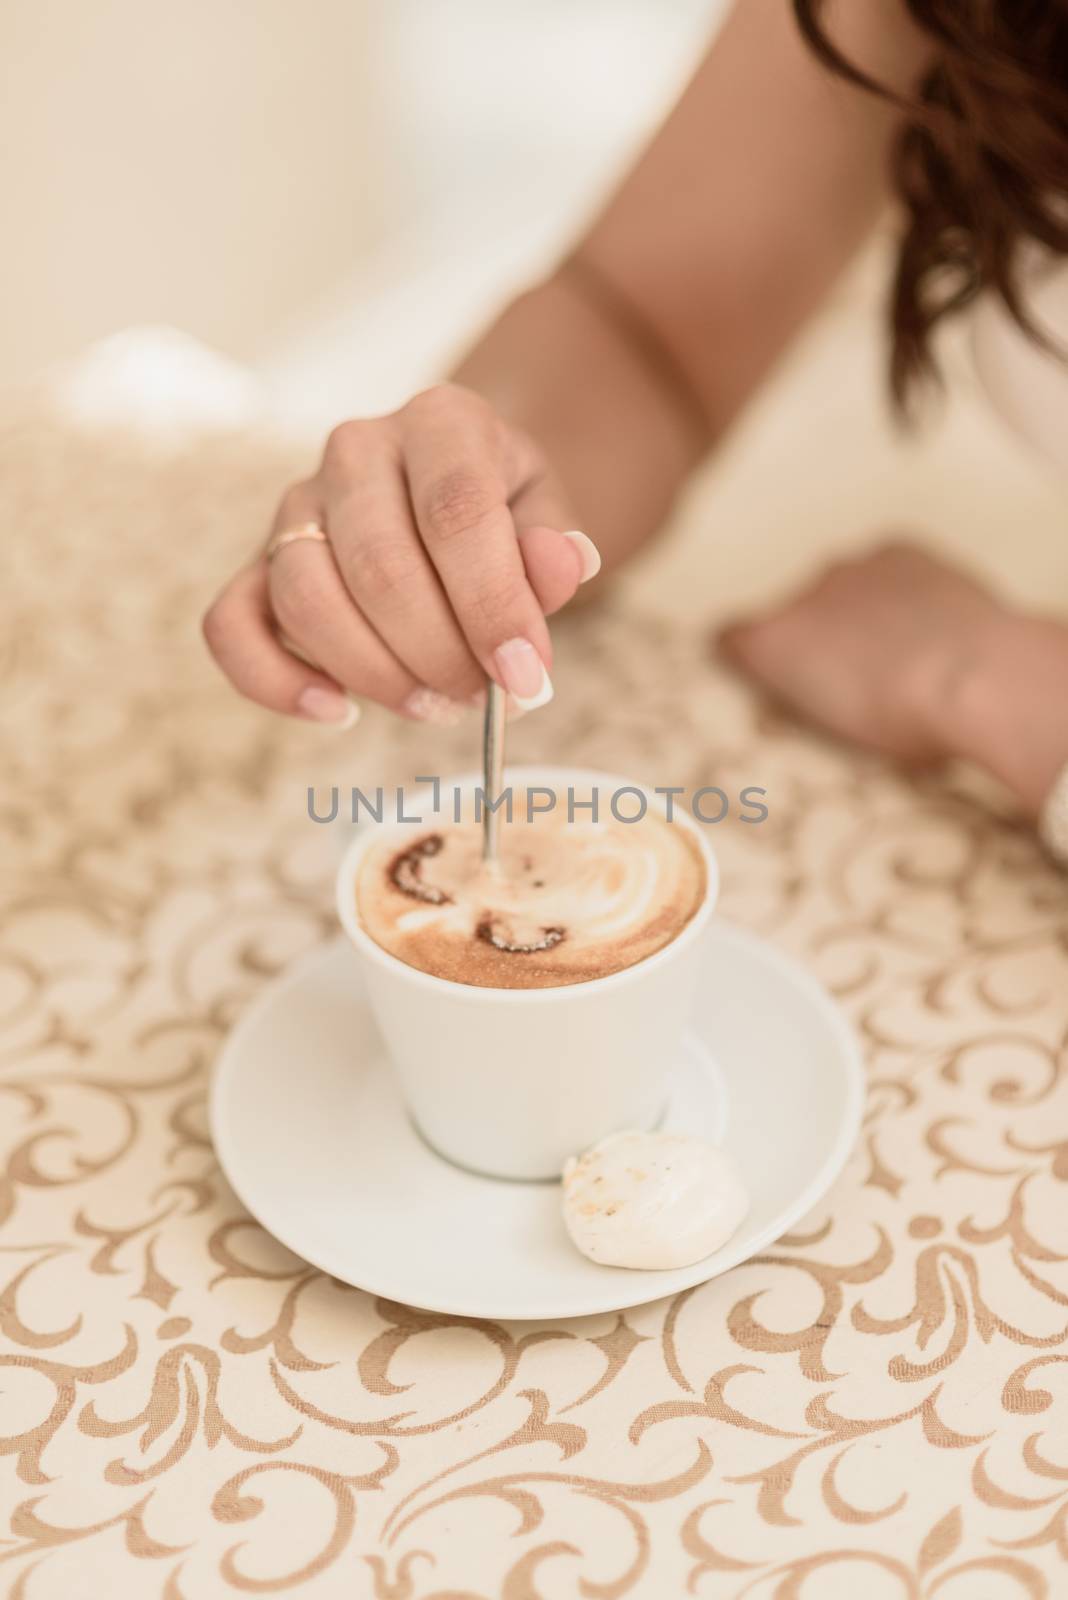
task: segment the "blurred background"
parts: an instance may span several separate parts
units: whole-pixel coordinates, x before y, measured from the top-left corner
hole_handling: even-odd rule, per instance
[[[311,442],[342,417],[388,409],[447,371],[450,359],[511,294],[547,269],[658,122],[724,15],[727,0],[304,0],[185,0],[181,7],[148,0],[5,0],[0,15],[6,93],[0,98],[0,182],[5,198],[4,294],[0,299],[1,384],[14,393],[43,382],[78,425],[114,424],[182,438],[190,426],[270,426]],[[954,397],[913,441],[896,433],[885,406],[882,301],[891,245],[889,231],[875,242],[695,486],[674,539],[638,564],[625,581],[676,615],[706,613],[711,595],[692,575],[699,559],[713,591],[722,578],[737,605],[802,577],[815,562],[887,531],[919,528],[955,555],[986,567],[1023,598],[1042,599],[1053,581],[1063,586],[1063,543],[1047,535],[1062,520],[1063,484],[996,422],[974,379],[966,329],[947,348]],[[1022,576],[1005,527],[1037,549]]]
[[[294,424],[318,429],[348,412],[391,406],[436,372],[507,291],[547,266],[669,103],[724,8],[719,0],[306,0],[188,0],[180,7],[135,0],[8,0],[0,10],[0,49],[7,85],[0,113],[0,180],[18,224],[8,232],[0,334],[8,382],[31,377],[105,336],[138,325],[173,326],[247,367],[261,381],[273,411]]]

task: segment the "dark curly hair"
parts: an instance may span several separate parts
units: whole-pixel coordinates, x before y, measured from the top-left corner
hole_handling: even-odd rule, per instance
[[[893,153],[893,179],[907,213],[892,291],[890,380],[895,399],[902,407],[916,379],[937,374],[930,338],[936,322],[968,305],[981,289],[990,288],[1030,337],[1049,343],[1030,319],[1020,289],[1020,247],[1031,241],[1068,256],[1068,0],[901,0],[908,14],[933,42],[933,56],[913,102],[901,101],[842,55],[823,24],[824,0],[793,0],[802,35],[827,65],[859,86],[898,101],[906,115]]]

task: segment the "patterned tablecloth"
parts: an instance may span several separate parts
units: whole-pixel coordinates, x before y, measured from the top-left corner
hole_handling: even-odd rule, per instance
[[[289,1592],[313,1600],[546,1600],[701,1597],[996,1600],[1068,1594],[1068,908],[1064,882],[1012,820],[974,802],[963,779],[909,781],[821,742],[764,709],[708,661],[700,638],[606,605],[558,626],[557,702],[516,730],[515,755],[582,761],[660,783],[766,786],[772,815],[762,827],[719,827],[724,912],[799,956],[840,998],[864,1040],[871,1080],[864,1135],[834,1189],[788,1238],[718,1281],[636,1311],[561,1324],[496,1324],[435,1315],[375,1299],[311,1270],[258,1229],[223,1182],[204,1129],[205,1083],[221,1039],[265,982],[331,933],[331,840],[304,815],[307,784],[374,782],[471,765],[478,732],[412,733],[373,713],[345,738],[257,713],[230,693],[204,659],[195,626],[205,596],[258,533],[287,465],[274,450],[230,442],[161,460],[28,421],[3,437],[0,488],[8,556],[1,599],[4,718],[0,1121],[0,1455],[8,1535],[0,1544],[0,1591],[23,1600],[194,1600]]]

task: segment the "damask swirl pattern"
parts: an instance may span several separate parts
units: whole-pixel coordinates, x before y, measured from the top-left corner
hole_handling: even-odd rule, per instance
[[[263,442],[213,442],[170,457],[74,436],[41,416],[10,425],[0,439],[2,523],[13,546],[0,605],[5,734],[0,1021],[0,1467],[6,1531],[0,1542],[0,1592],[21,1600],[206,1600],[268,1593],[345,1600],[709,1600],[1039,1600],[1068,1593],[1068,904],[1066,884],[1029,836],[961,774],[911,781],[816,739],[758,704],[707,659],[702,639],[605,605],[558,624],[557,702],[516,727],[516,755],[599,765],[657,783],[767,788],[769,821],[716,827],[725,913],[800,956],[838,995],[865,1042],[871,1089],[862,1140],[834,1189],[794,1233],[725,1278],[635,1311],[563,1324],[498,1324],[427,1314],[327,1280],[262,1233],[221,1179],[204,1127],[205,1084],[220,1040],[265,982],[331,933],[331,833],[306,818],[307,786],[389,783],[472,764],[477,729],[422,733],[371,714],[347,737],[273,719],[239,702],[212,673],[195,634],[202,601],[258,533],[291,462]]]

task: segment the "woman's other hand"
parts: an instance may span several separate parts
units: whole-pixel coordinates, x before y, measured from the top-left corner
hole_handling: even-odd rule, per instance
[[[1068,627],[1056,620],[1024,615],[1006,606],[975,579],[907,543],[893,541],[858,559],[834,565],[798,597],[766,615],[730,626],[719,635],[722,653],[790,708],[833,733],[907,763],[928,764],[950,757],[970,758],[1012,789],[1030,814],[1036,816],[1068,752]]]
[[[353,696],[374,700],[410,718],[450,723],[479,696],[490,676],[525,710],[551,699],[551,646],[545,617],[561,607],[601,564],[595,547],[575,526],[563,492],[533,439],[505,422],[474,392],[447,383],[425,391],[389,417],[343,423],[330,434],[316,475],[289,488],[279,506],[272,533],[316,523],[324,529],[328,542],[302,538],[281,545],[269,560],[262,555],[236,573],[204,617],[204,633],[214,658],[240,693],[272,710],[343,724],[354,721]]]

